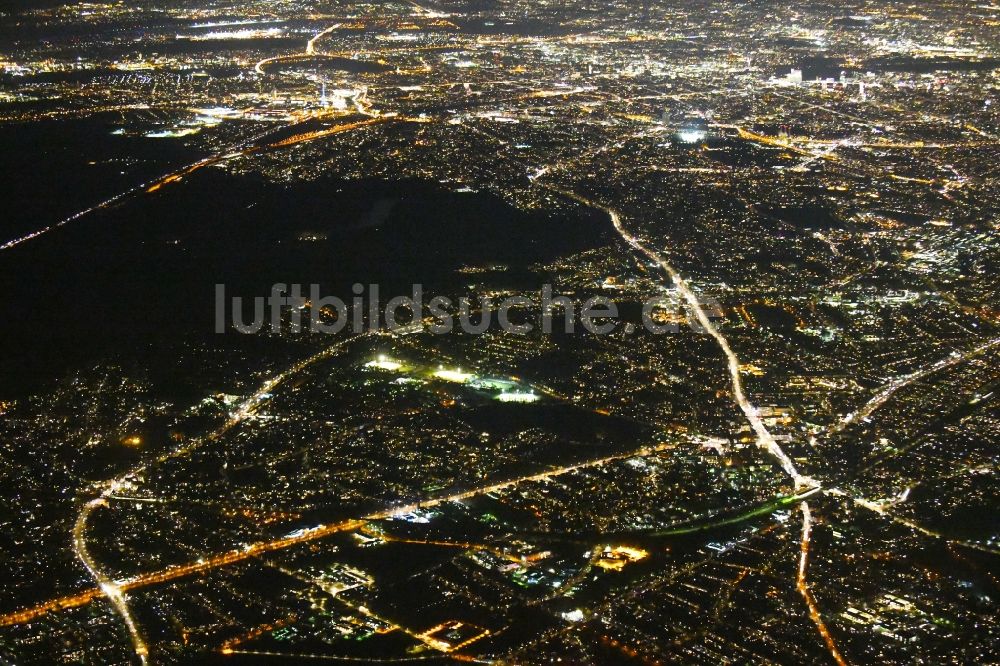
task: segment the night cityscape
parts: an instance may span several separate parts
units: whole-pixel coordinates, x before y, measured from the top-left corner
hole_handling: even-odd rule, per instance
[[[243,0],[22,1],[0,5],[0,264],[3,353],[0,357],[0,665],[264,664],[454,662],[509,665],[830,664],[1000,664],[1000,5],[992,0],[806,2],[675,0]]]

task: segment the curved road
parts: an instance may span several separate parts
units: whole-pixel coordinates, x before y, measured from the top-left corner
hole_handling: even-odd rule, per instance
[[[735,401],[748,420],[757,438],[757,444],[777,460],[781,467],[793,480],[797,489],[813,487],[818,485],[814,480],[799,473],[791,459],[781,448],[767,429],[759,415],[758,409],[750,403],[744,391],[740,371],[740,363],[725,337],[718,330],[705,311],[700,301],[680,274],[661,254],[647,247],[624,228],[620,214],[615,210],[587,199],[577,194],[559,190],[562,194],[587,206],[603,211],[609,216],[616,231],[632,248],[649,258],[668,274],[678,292],[688,304],[702,327],[717,343],[726,357]]]
[[[122,618],[130,635],[134,651],[139,657],[143,665],[147,663],[148,649],[136,623],[130,612],[123,592],[119,584],[106,576],[101,570],[90,554],[86,544],[86,535],[87,521],[91,512],[97,508],[106,505],[106,500],[102,498],[96,498],[86,503],[76,521],[73,532],[73,545],[75,553],[84,565],[103,593],[108,599]]]

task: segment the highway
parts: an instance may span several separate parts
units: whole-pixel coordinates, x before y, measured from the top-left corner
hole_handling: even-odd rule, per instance
[[[361,336],[355,336],[340,341],[301,361],[265,381],[256,392],[239,404],[224,424],[205,437],[196,439],[161,456],[151,463],[143,463],[120,476],[107,482],[101,495],[85,504],[74,525],[73,538],[74,551],[97,584],[97,589],[46,603],[22,613],[11,614],[0,620],[1,627],[6,619],[10,625],[29,621],[54,610],[86,604],[103,593],[125,624],[129,632],[135,652],[143,663],[148,659],[148,649],[130,611],[124,593],[129,590],[190,575],[201,571],[239,561],[276,548],[285,547],[287,540],[249,546],[247,550],[224,553],[190,565],[171,568],[142,577],[121,581],[113,581],[103,574],[86,547],[86,537],[89,517],[95,509],[107,506],[108,500],[116,497],[121,489],[151,466],[187,454],[207,442],[214,441],[250,416],[274,389],[291,377],[319,361],[331,356]],[[295,541],[291,540],[287,545],[294,545]]]
[[[430,661],[440,664],[443,660],[442,655],[436,653],[432,655],[413,657],[355,657],[313,653],[286,653],[270,651],[235,649],[228,650],[225,654],[235,654],[269,658],[269,660],[281,660],[291,663],[296,663],[312,661],[329,661],[341,663],[348,663],[389,664]],[[460,659],[464,661],[472,661],[476,663],[492,663],[468,659]],[[450,655],[455,661],[459,659],[454,659],[455,655]]]
[[[9,240],[0,245],[0,251],[8,250],[71,223],[96,211],[109,208],[132,195],[144,192],[156,191],[165,184],[179,180],[184,176],[206,166],[217,163],[227,158],[227,153],[215,156],[203,158],[155,179],[136,185],[95,205],[75,213],[60,221],[28,233],[20,237]],[[254,136],[237,145],[233,150],[244,151],[245,147],[258,141],[278,130],[270,129]]]
[[[623,239],[666,271],[680,294],[689,305],[702,327],[716,340],[726,357],[733,386],[734,398],[750,423],[757,437],[758,445],[778,461],[784,471],[793,479],[796,489],[810,488],[817,490],[819,485],[816,481],[799,473],[791,460],[774,439],[759,416],[757,408],[749,402],[743,389],[739,361],[725,337],[720,333],[706,313],[699,300],[679,273],[659,254],[647,248],[624,229],[619,213],[611,209],[603,208],[609,215],[616,230]],[[824,622],[806,583],[806,574],[812,522],[810,508],[805,500],[800,505],[803,516],[803,523],[797,588],[805,599],[809,613],[831,655],[839,666],[847,666]]]
[[[316,53],[315,46],[316,42],[336,29],[341,27],[342,23],[336,23],[317,34],[309,40],[308,40],[305,51],[306,55],[313,55]]]
[[[195,562],[179,565],[117,581],[110,581],[107,589],[101,587],[47,601],[30,608],[0,616],[0,627],[27,623],[53,612],[85,605],[105,594],[114,604],[118,597],[109,596],[108,591],[122,593],[187,577],[254,558],[267,553],[283,550],[301,544],[318,540],[335,534],[359,530],[368,522],[395,518],[419,510],[507,489],[522,483],[545,480],[586,468],[600,467],[613,462],[669,450],[674,444],[663,443],[614,455],[593,459],[458,492],[420,502],[390,507],[363,517],[330,524],[320,525],[295,536],[248,544],[241,548],[202,558]],[[77,522],[81,542],[86,532],[86,517],[93,509],[103,505],[105,498],[101,497],[91,501]],[[129,616],[126,608],[117,610],[124,617]],[[96,568],[91,572],[97,580]]]
[[[793,462],[781,448],[767,429],[759,415],[758,409],[750,403],[743,389],[740,363],[725,337],[721,334],[707,314],[701,302],[677,270],[673,268],[661,254],[647,247],[635,236],[631,234],[624,228],[620,214],[612,209],[589,200],[575,193],[558,190],[563,194],[587,206],[604,211],[610,218],[618,235],[634,249],[651,260],[668,274],[676,289],[687,304],[701,326],[717,343],[726,357],[731,380],[734,399],[755,432],[758,446],[766,450],[792,479],[797,490],[818,485],[814,480],[799,473]]]
[[[270,552],[281,550],[338,533],[360,529],[367,521],[389,519],[420,509],[502,490],[524,482],[543,480],[589,467],[600,466],[637,455],[644,455],[669,449],[672,444],[664,444],[574,464],[459,492],[423,502],[394,507],[354,520],[319,526],[298,536],[248,544],[244,548],[213,555],[188,564],[168,567],[162,570],[117,581],[107,578],[85,548],[89,517],[93,511],[104,506],[152,466],[187,454],[206,443],[215,441],[231,429],[251,416],[277,387],[308,367],[339,352],[342,348],[362,337],[377,334],[368,332],[338,342],[297,363],[263,382],[257,390],[234,409],[225,423],[204,437],[193,440],[149,462],[143,463],[116,478],[106,482],[100,496],[84,505],[75,524],[73,538],[74,550],[97,584],[96,588],[41,603],[31,608],[0,616],[0,627],[26,623],[53,612],[85,605],[102,596],[107,598],[128,628],[136,654],[145,662],[148,651],[129,609],[124,593],[144,587],[168,582],[239,562]]]
[[[885,385],[859,409],[846,415],[825,431],[826,438],[835,435],[847,428],[852,423],[865,420],[884,405],[900,390],[935,373],[960,364],[1000,344],[1000,338],[993,338],[963,353],[954,352],[909,374],[894,380]],[[806,571],[812,520],[808,505],[804,500],[801,505],[803,516],[803,530],[797,588],[806,601],[810,614],[838,666],[845,666],[846,662],[838,650],[821,616],[806,582]],[[905,526],[923,535],[944,540],[950,543],[993,554],[1000,554],[999,550],[974,542],[953,539],[943,534],[891,513],[889,509],[893,505],[874,502],[860,497],[850,497],[854,504],[874,512],[892,521]],[[835,496],[845,496],[844,491],[834,488],[827,492]]]
[[[846,415],[826,430],[825,436],[829,437],[839,433],[852,423],[865,420],[884,405],[895,393],[909,385],[947,368],[955,366],[1000,344],[999,336],[963,353],[955,352],[924,367],[914,372],[894,380],[885,385],[868,401],[859,409]]]
[[[134,195],[143,193],[152,194],[172,183],[178,182],[192,173],[205,167],[214,165],[230,159],[272,149],[277,149],[386,121],[397,118],[391,114],[367,120],[340,125],[324,130],[297,135],[262,146],[242,147],[253,143],[267,135],[294,126],[298,122],[268,131],[245,141],[241,145],[216,155],[200,159],[181,168],[149,181],[138,184],[86,209],[79,211],[60,221],[35,230],[0,244],[0,251],[9,250],[65,226],[99,210],[106,210]]]
[[[117,581],[105,577],[86,550],[85,539],[88,517],[93,510],[106,504],[106,498],[102,496],[88,503],[78,518],[74,532],[74,548],[99,586],[95,589],[42,603],[32,608],[0,617],[0,626],[25,623],[59,610],[85,605],[102,595],[108,598],[129,629],[135,651],[144,662],[148,652],[125,601],[126,592],[191,576],[339,533],[361,529],[369,521],[390,519],[421,509],[503,490],[525,482],[544,480],[585,468],[599,466],[638,455],[646,455],[669,448],[668,443],[624,453],[591,460],[454,493],[422,502],[391,507],[359,519],[318,526],[296,536],[248,544],[242,548],[203,558],[193,563],[175,566]],[[769,433],[743,391],[738,360],[727,341],[713,324],[686,282],[659,254],[647,248],[636,238],[625,231],[618,212],[594,204],[575,195],[570,196],[580,202],[607,211],[616,230],[629,245],[651,259],[664,269],[702,326],[717,342],[727,358],[735,400],[751,424],[758,438],[758,445],[773,456],[794,481],[798,491],[815,492],[818,488],[814,481],[798,473],[792,462]],[[282,382],[317,361],[332,355],[352,337],[305,359],[268,380],[233,412],[229,420],[213,433],[161,457],[157,462],[187,453],[204,442],[213,441],[252,414],[260,402]],[[104,494],[112,497],[126,483],[145,469],[144,465],[109,483]],[[809,527],[808,506],[802,502],[805,526]]]
[[[149,181],[136,185],[84,210],[79,211],[60,221],[6,241],[0,244],[0,251],[11,249],[78,220],[96,211],[106,209],[133,195],[141,193],[154,193],[171,183],[178,182],[184,177],[200,169],[237,157],[244,156],[267,149],[276,149],[362,127],[394,118],[394,114],[388,114],[366,121],[346,124],[325,130],[298,135],[263,146],[252,145],[269,134],[286,129],[311,118],[311,116],[276,129],[270,129],[259,135],[255,136],[228,150],[196,161],[181,168]],[[291,56],[281,56],[259,62],[254,69],[263,74],[262,66],[267,62],[289,58],[310,57],[315,54],[315,42],[341,25],[335,24],[316,35],[307,42],[305,53]]]
[[[141,663],[146,664],[148,656],[148,648],[129,609],[121,586],[107,577],[101,570],[90,554],[86,544],[86,532],[87,520],[91,512],[96,508],[106,505],[106,500],[102,498],[96,498],[86,503],[80,513],[75,523],[73,534],[73,542],[74,552],[84,565],[104,595],[111,603],[115,610],[122,618],[129,632],[135,654],[139,656]]]
[[[677,270],[672,267],[662,255],[648,248],[624,228],[620,214],[611,208],[597,204],[573,193],[562,193],[587,206],[598,208],[608,214],[617,233],[634,249],[650,259],[668,274],[678,292],[687,303],[701,326],[717,343],[726,357],[735,401],[751,425],[757,437],[757,444],[771,455],[794,482],[796,491],[803,492],[801,498],[820,490],[820,485],[816,481],[799,473],[792,461],[776,442],[759,416],[757,408],[750,403],[743,389],[739,361],[728,342],[707,315],[700,301]],[[847,666],[824,622],[806,583],[806,574],[812,522],[809,504],[803,499],[800,504],[803,520],[797,588],[806,602],[809,614],[831,655],[839,666]]]
[[[913,521],[891,513],[890,508],[899,502],[876,502],[860,497],[851,497],[852,501],[857,505],[874,512],[896,523],[907,527],[919,533],[936,539],[940,539],[952,544],[994,555],[1000,555],[1000,550],[977,542],[952,538],[938,531],[928,528]],[[842,494],[841,492],[830,494]]]
[[[701,302],[677,270],[659,253],[647,247],[635,236],[625,229],[620,215],[616,210],[591,200],[575,192],[565,190],[558,187],[539,183],[542,187],[594,209],[602,211],[608,215],[617,234],[634,250],[650,259],[670,277],[679,294],[688,304],[702,328],[712,336],[725,355],[733,389],[734,399],[755,432],[758,446],[766,450],[792,479],[797,490],[819,487],[818,481],[799,473],[790,457],[781,449],[760,418],[757,408],[750,403],[743,388],[739,361],[725,337],[720,332],[706,313]],[[531,181],[538,183],[540,176],[552,170],[546,168],[536,172]],[[607,145],[597,150],[595,154],[608,151],[611,147]]]
[[[839,651],[833,638],[824,622],[807,583],[808,559],[811,539],[812,519],[811,512],[807,502],[803,501],[800,506],[803,517],[803,524],[800,545],[800,555],[796,586],[806,603],[810,617],[816,626],[826,646],[835,662],[840,666],[847,666],[847,662]]]

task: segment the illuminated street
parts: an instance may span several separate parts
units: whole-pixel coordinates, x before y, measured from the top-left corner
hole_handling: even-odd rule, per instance
[[[1000,637],[1000,453],[1000,6],[986,2],[608,2],[497,0],[22,1],[0,10],[1,294],[5,316],[0,361],[0,555],[6,574],[0,613],[0,664],[133,666],[382,663],[626,666],[746,664],[992,664]]]

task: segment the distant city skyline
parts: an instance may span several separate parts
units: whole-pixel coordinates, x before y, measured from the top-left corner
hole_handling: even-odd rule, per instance
[[[996,651],[1000,564],[1000,280],[1000,173],[1000,6],[973,2],[612,2],[497,0],[28,1],[0,10],[0,271],[4,320],[0,361],[0,561],[8,572],[0,615],[0,663],[267,664],[323,662],[536,664],[988,664]]]

